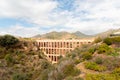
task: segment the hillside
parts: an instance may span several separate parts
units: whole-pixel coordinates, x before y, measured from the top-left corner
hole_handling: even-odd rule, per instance
[[[51,32],[41,35],[39,34],[32,37],[32,38],[36,38],[47,39],[74,39],[87,38],[99,37],[104,38],[110,36],[112,34],[117,33],[115,32],[120,32],[120,29],[111,29],[109,30],[108,30],[104,32],[99,33],[94,35],[87,35],[79,31],[73,32],[75,33],[65,32],[57,32],[55,31]]]
[[[120,41],[120,37],[113,37],[107,38],[102,41],[98,43],[94,43],[86,45],[82,45],[81,47],[78,47],[72,51],[66,54],[64,57],[60,56],[57,64],[52,64],[47,60],[45,55],[40,51],[42,50],[34,50],[32,46],[33,42],[25,40],[21,41],[18,40],[16,44],[16,39],[17,38],[10,36],[7,35],[7,39],[6,36],[1,36],[4,38],[0,38],[0,75],[0,80],[119,80],[120,78],[120,46],[119,48]],[[4,44],[2,43],[1,42],[3,40],[4,40]],[[108,41],[111,41],[111,44],[108,43]],[[8,48],[8,43],[11,44]],[[115,45],[119,45],[117,46],[115,48]],[[13,41],[14,41],[15,41],[14,44]]]
[[[88,35],[81,33],[83,32],[77,31],[73,33],[72,34],[80,38],[85,38],[92,37],[92,35]]]
[[[104,38],[110,36],[112,34],[117,33],[115,32],[120,32],[120,29],[112,29],[108,30],[104,32],[96,34],[95,36],[98,37],[98,36]]]
[[[52,32],[51,32],[41,35],[40,34],[33,37],[34,38],[48,39],[75,39],[84,38],[88,38],[92,36],[88,35],[82,33],[78,31],[73,33],[65,32],[58,32],[54,31]]]

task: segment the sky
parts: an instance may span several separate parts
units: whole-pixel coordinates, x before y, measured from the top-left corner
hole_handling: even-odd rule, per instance
[[[72,32],[79,31],[86,34],[91,34],[89,35],[95,34],[106,31],[106,30],[111,29],[116,29],[120,28],[120,0],[0,0],[0,35],[9,34],[17,36],[28,37],[34,36],[34,35],[38,34],[42,34],[47,33],[53,31],[59,31],[57,32],[63,31]]]

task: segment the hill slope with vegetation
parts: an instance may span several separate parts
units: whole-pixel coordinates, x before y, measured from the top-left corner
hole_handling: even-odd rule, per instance
[[[103,39],[98,38],[96,42],[96,40],[91,44],[87,45],[83,45],[80,47],[78,47],[72,51],[68,53],[66,53],[65,57],[60,56],[58,63],[56,64],[51,64],[51,62],[47,61],[46,56],[39,50],[34,50],[29,46],[33,44],[33,41],[21,40],[9,35],[6,35],[1,37],[0,38],[0,80],[119,80],[120,78],[120,47],[114,45],[118,45],[116,44],[120,43],[120,37],[111,37]],[[2,41],[4,41],[4,45],[3,43]],[[110,42],[110,43],[107,42],[111,41]]]
[[[99,33],[93,36],[104,38],[105,38],[111,35],[117,33],[115,32],[120,32],[120,28],[118,29],[111,29],[101,33]]]
[[[75,39],[84,38],[88,38],[92,36],[88,35],[82,33],[78,31],[74,33],[64,32],[60,32],[52,31],[54,32],[50,32],[42,35],[37,35],[32,38],[36,38],[47,39]]]
[[[104,32],[99,33],[94,35],[87,35],[79,31],[73,32],[75,33],[65,32],[57,32],[55,31],[44,34],[40,35],[40,34],[34,36],[31,38],[35,38],[48,39],[75,39],[88,38],[98,37],[105,38],[108,36],[111,36],[109,35],[113,34],[117,32],[120,32],[120,29],[112,29],[108,30]]]

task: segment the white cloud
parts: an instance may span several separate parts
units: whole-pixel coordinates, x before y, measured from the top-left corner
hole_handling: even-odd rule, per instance
[[[0,17],[6,17],[17,18],[21,18],[29,21],[33,23],[36,23],[42,25],[46,24],[50,24],[49,18],[47,17],[49,17],[49,13],[54,9],[57,7],[57,2],[50,0],[0,0]]]
[[[0,17],[3,17],[18,18],[26,20],[31,23],[36,24],[41,27],[33,27],[29,28],[17,25],[11,27],[9,28],[14,30],[12,31],[6,31],[13,34],[15,34],[16,33],[21,35],[28,36],[35,34],[40,33],[47,31],[57,30],[58,31],[71,31],[69,32],[77,31],[81,31],[85,33],[89,33],[92,34],[104,31],[108,29],[115,28],[120,28],[119,22],[120,22],[120,0],[75,0],[75,2],[73,4],[74,9],[69,11],[65,9],[61,10],[58,9],[58,4],[60,7],[60,5],[57,1],[53,0],[0,0]],[[49,28],[49,30],[46,29],[46,30],[41,31],[43,27]],[[61,29],[58,27],[63,26]]]
[[[39,27],[26,27],[19,25],[13,25],[15,26],[10,26],[10,27],[6,29],[7,28],[1,28],[0,31],[1,31],[0,34],[4,35],[5,34],[10,34],[16,36],[29,37],[36,35],[39,33],[41,33],[43,32],[40,32]]]
[[[66,22],[69,22],[65,24],[70,27],[71,25],[71,28],[74,26],[73,30],[80,30],[84,32],[91,33],[94,34],[92,33],[96,33],[104,31],[108,29],[115,28],[120,28],[120,26],[114,26],[113,24],[119,23],[120,21],[120,7],[119,5],[120,1],[118,0],[110,0],[112,1],[106,0],[98,0],[100,1],[96,0],[76,0],[75,4],[73,5],[77,8],[73,11],[73,15],[75,12],[75,14],[79,14],[79,15],[75,17],[70,19],[71,20]],[[89,29],[89,32],[88,31]],[[94,32],[91,32],[92,31]]]

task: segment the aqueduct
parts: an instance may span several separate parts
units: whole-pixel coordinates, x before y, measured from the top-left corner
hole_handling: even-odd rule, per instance
[[[52,61],[52,63],[56,63],[58,61],[58,57],[60,56],[64,56],[65,54],[65,53],[69,52],[77,47],[79,47],[83,44],[89,44],[93,42],[93,39],[80,39],[78,40],[74,39],[72,40],[36,40],[38,48],[41,50],[42,50],[49,60],[50,61]]]

